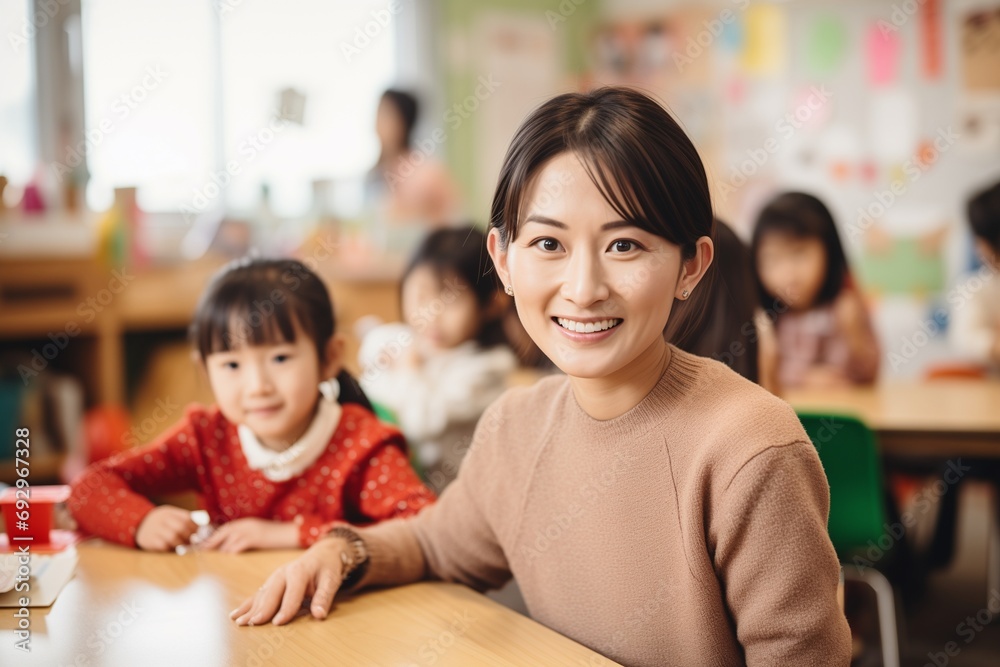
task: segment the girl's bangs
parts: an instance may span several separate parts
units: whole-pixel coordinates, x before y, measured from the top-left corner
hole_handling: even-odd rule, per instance
[[[216,305],[199,328],[198,347],[203,358],[214,353],[231,351],[246,346],[275,345],[294,342],[296,338],[296,321],[287,299],[277,304],[266,295],[257,295],[246,289],[231,289],[222,291],[218,294]]]

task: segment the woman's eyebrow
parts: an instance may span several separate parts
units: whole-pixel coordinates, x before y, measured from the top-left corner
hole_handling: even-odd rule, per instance
[[[531,214],[525,219],[524,223],[534,222],[551,226],[562,229],[569,229],[567,224],[549,217],[536,214]],[[600,227],[602,231],[627,227],[634,227],[634,224],[625,220],[618,220],[605,223]]]

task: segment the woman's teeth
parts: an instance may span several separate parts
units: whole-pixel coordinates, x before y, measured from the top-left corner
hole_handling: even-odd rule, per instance
[[[584,323],[565,318],[557,318],[558,324],[567,330],[579,333],[591,333],[603,331],[614,327],[620,324],[622,320],[617,318],[609,319],[597,322]]]

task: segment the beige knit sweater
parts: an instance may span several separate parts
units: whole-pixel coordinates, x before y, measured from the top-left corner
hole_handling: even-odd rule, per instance
[[[403,583],[426,577],[462,582],[480,590],[501,585],[514,573],[533,619],[625,665],[744,665],[776,666],[849,665],[851,634],[836,601],[839,565],[827,535],[828,485],[816,453],[790,407],[721,364],[674,349],[663,378],[637,406],[620,417],[599,422],[580,409],[566,377],[554,377],[504,394],[484,415],[458,477],[437,502],[412,519],[390,521],[362,530],[373,558],[361,586]]]

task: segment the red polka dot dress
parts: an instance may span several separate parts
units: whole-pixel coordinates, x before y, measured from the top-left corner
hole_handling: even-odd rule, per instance
[[[299,544],[305,548],[329,531],[337,521],[364,524],[413,515],[434,501],[434,495],[420,480],[407,461],[405,441],[398,430],[379,421],[371,412],[355,404],[345,404],[339,422],[324,451],[304,472],[283,482],[274,482],[249,466],[240,443],[237,426],[226,420],[217,407],[189,406],[183,419],[155,441],[89,466],[74,482],[68,505],[82,531],[129,546],[135,546],[135,535],[140,522],[155,506],[147,496],[194,490],[214,525],[248,517],[300,523]]]

